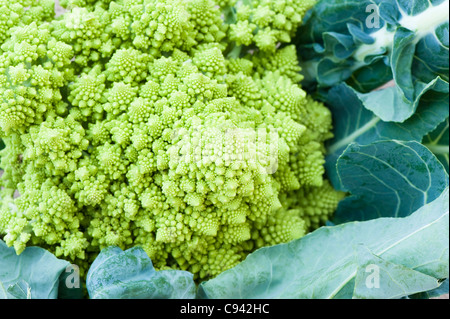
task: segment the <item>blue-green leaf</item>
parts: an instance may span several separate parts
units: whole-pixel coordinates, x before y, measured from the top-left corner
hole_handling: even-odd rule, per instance
[[[333,115],[334,131],[334,137],[327,145],[327,150],[326,167],[328,176],[336,189],[345,190],[338,177],[336,167],[337,160],[350,143],[357,142],[358,144],[365,145],[377,141],[394,139],[398,140],[415,141],[421,142],[425,135],[436,129],[443,119],[447,118],[449,113],[448,102],[448,94],[441,93],[433,91],[426,94],[421,101],[420,105],[415,115],[403,123],[389,122],[384,122],[372,112],[365,108],[355,92],[355,91],[345,84],[341,84],[331,89],[328,94],[327,99],[327,103]]]
[[[390,58],[393,72],[393,77],[398,87],[401,91],[403,97],[410,101],[414,100],[415,93],[414,89],[412,70],[412,65],[415,49],[415,33],[412,31],[402,27],[399,27],[396,31],[394,37],[393,50]]]
[[[141,247],[133,247],[123,252],[119,247],[112,246],[102,250],[100,254],[92,264],[88,272],[86,285],[89,295],[92,299],[173,299],[178,298],[189,299],[194,298],[196,289],[192,274],[186,271],[176,270],[172,270],[156,271],[150,259]]]
[[[29,289],[32,299],[56,299],[58,295],[58,287],[60,275],[69,264],[67,261],[57,259],[54,255],[42,248],[36,247],[28,247],[18,256],[13,248],[7,247],[4,242],[0,239],[0,281],[9,294],[12,290],[16,297],[25,295],[18,293],[20,288],[24,288],[27,284],[27,294]],[[14,287],[9,290],[10,285]],[[0,287],[0,295],[2,289]]]
[[[158,272],[173,288],[169,297],[169,299],[194,299],[196,292],[196,286],[194,283],[192,274],[186,271],[172,270],[162,270]]]
[[[262,248],[249,255],[246,259],[235,267],[224,272],[215,278],[202,283],[199,288],[199,298],[223,298],[230,299],[253,298],[353,298],[359,297],[372,298],[399,298],[415,292],[435,286],[439,279],[449,277],[449,214],[448,210],[449,194],[447,188],[436,200],[420,208],[411,215],[403,218],[383,218],[362,222],[353,222],[330,227],[322,227],[300,239],[284,244]],[[380,275],[395,275],[395,278],[380,278],[380,283],[387,283],[378,290],[362,290],[361,284],[364,278],[360,272],[363,264],[358,248],[361,244],[370,251],[373,262],[382,267]],[[408,287],[402,294],[399,287]],[[398,286],[392,286],[392,281],[398,281]],[[400,269],[408,271],[396,271]]]
[[[442,92],[443,88],[449,85],[439,77],[437,77],[428,83],[417,81],[414,86],[414,97],[411,99],[407,98],[399,86],[393,86],[367,93],[360,93],[355,91],[359,99],[365,107],[383,120],[389,122],[404,122],[412,116],[416,111],[423,98],[427,92],[431,92],[442,93],[443,96],[447,96],[447,106],[448,104],[448,92]]]
[[[383,259],[373,254],[368,248],[363,245],[358,245],[357,249],[357,256],[358,268],[355,281],[355,285],[353,294],[353,298],[364,299],[395,299],[421,292],[436,289],[440,284],[439,279],[425,274],[410,268]]]
[[[449,184],[448,175],[442,165],[430,151],[420,143],[414,141],[406,142],[392,140],[375,142],[367,145],[360,145],[356,143],[351,143],[337,161],[337,171],[342,184],[352,195],[341,201],[333,219],[334,223],[343,223],[348,221],[372,219],[382,217],[402,217],[407,216],[422,206],[436,199]]]
[[[385,59],[381,59],[375,63],[370,65],[365,68],[355,71],[347,81],[348,85],[353,88],[357,91],[361,93],[367,93],[377,89],[383,86],[387,83],[392,80],[393,76],[391,67],[386,63]]]
[[[305,18],[305,24],[298,30],[297,43],[300,61],[305,77],[303,84],[309,91],[320,91],[345,82],[355,89],[363,105],[385,121],[403,122],[413,115],[425,93],[429,91],[448,93],[449,69],[449,19],[448,14],[449,0],[431,1],[421,0],[404,2],[395,0],[320,0]],[[370,91],[393,79],[395,87],[373,92]]]

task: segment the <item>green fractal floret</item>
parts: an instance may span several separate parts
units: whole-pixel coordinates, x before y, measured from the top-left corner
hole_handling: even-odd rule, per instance
[[[157,269],[175,268],[191,271],[199,281],[213,277],[237,264],[257,248],[291,241],[324,224],[343,196],[334,190],[324,176],[324,142],[332,137],[331,114],[325,106],[309,97],[298,83],[302,80],[294,46],[277,44],[289,42],[304,13],[313,4],[308,0],[252,1],[170,0],[118,0],[114,1],[67,0],[61,2],[69,11],[49,22],[46,1],[42,9],[28,13],[40,18],[32,22],[19,4],[0,11],[0,29],[2,44],[0,54],[0,135],[6,146],[0,153],[3,172],[1,180],[0,236],[19,253],[29,245],[39,245],[86,268],[101,249],[113,245],[126,249],[138,245],[146,251]]]
[[[262,51],[275,53],[278,43],[289,43],[294,35],[298,27],[302,23],[302,18],[306,12],[315,4],[316,0],[279,0],[275,1],[267,0],[236,0],[223,4],[226,20],[229,24],[228,37],[239,45],[254,45]]]
[[[54,0],[24,0],[18,1],[0,0],[0,46],[11,37],[11,31],[13,31],[15,27],[29,24],[33,22],[38,22],[51,21],[55,15],[54,8]],[[4,52],[2,48],[0,48],[0,52]]]
[[[7,133],[13,131],[22,131],[31,124],[38,123],[44,120],[45,116],[53,112],[61,112],[64,107],[60,90],[72,77],[72,70],[67,67],[73,54],[71,46],[63,42],[57,41],[49,35],[47,22],[39,25],[34,22],[25,26],[15,27],[9,40],[1,46],[5,50],[0,59],[0,71],[5,74],[0,91],[2,98],[0,106],[0,127]]]

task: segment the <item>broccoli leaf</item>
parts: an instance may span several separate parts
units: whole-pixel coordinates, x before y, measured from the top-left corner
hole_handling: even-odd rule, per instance
[[[410,268],[383,259],[375,255],[364,245],[358,245],[357,252],[358,269],[356,274],[353,298],[364,299],[391,299],[404,297],[406,295],[413,294],[419,291],[426,291],[434,289],[440,285],[438,279]]]
[[[393,86],[368,93],[362,93],[356,92],[358,97],[366,108],[370,110],[384,121],[403,122],[411,118],[416,111],[419,105],[422,101],[423,96],[428,92],[437,93],[441,93],[446,99],[447,107],[448,105],[448,90],[443,89],[446,85],[448,89],[448,84],[438,77],[428,83],[418,82],[415,83],[415,87],[416,97],[410,100],[405,98],[404,94],[398,86]]]
[[[365,220],[382,217],[403,217],[410,214],[423,205],[436,199],[448,185],[448,175],[442,165],[428,149],[418,142],[412,141],[407,142],[393,140],[375,142],[364,146],[353,142],[337,160],[337,171],[343,186],[353,195],[341,201],[333,219],[334,223],[340,223],[357,220]]]
[[[364,106],[373,112],[384,121],[402,122],[413,116],[424,94],[431,90],[448,94],[449,66],[448,56],[449,52],[449,20],[448,16],[449,0],[428,1],[364,0],[360,1],[346,0],[320,0],[305,18],[305,23],[299,30],[297,35],[298,51],[302,53],[300,57],[305,77],[304,85],[311,90],[327,88],[346,82],[356,90]],[[395,86],[380,91],[370,92],[391,79],[395,80]]]
[[[377,141],[394,139],[398,140],[413,141],[421,142],[425,135],[436,129],[443,119],[447,118],[449,113],[448,102],[448,93],[441,93],[433,91],[426,93],[423,97],[415,115],[402,123],[383,121],[372,112],[366,109],[356,93],[352,88],[345,84],[340,84],[330,89],[327,98],[327,103],[333,115],[334,131],[334,138],[327,145],[327,150],[326,167],[328,176],[336,189],[345,190],[337,174],[336,164],[339,157],[350,143],[355,142],[359,144],[364,145]]]
[[[435,201],[423,206],[409,216],[401,218],[382,218],[361,222],[355,222],[329,227],[322,227],[300,239],[288,243],[260,249],[251,254],[239,265],[200,285],[198,296],[202,298],[356,298],[400,298],[410,294],[437,288],[440,284],[440,279],[449,277],[449,261],[448,248],[449,232],[448,187]],[[374,265],[369,270],[378,268],[379,286],[371,283],[373,273],[366,268],[370,265]],[[366,280],[370,283],[366,288]]]
[[[389,65],[387,65],[383,58],[375,63],[364,68],[358,70],[353,73],[351,77],[347,80],[347,84],[353,88],[357,91],[361,93],[367,93],[374,90],[386,85],[388,83],[393,79],[392,71]]]
[[[88,272],[86,283],[89,295],[93,299],[108,299],[112,298],[129,299],[190,299],[194,298],[196,289],[192,274],[186,271],[176,270],[168,270],[156,271],[151,261],[142,248],[138,247],[134,247],[124,251],[115,246],[111,246],[103,249],[91,266]]]
[[[52,254],[44,249],[39,247],[28,247],[18,256],[13,248],[10,248],[0,239],[0,281],[3,285],[3,289],[0,285],[0,296],[5,295],[5,289],[10,298],[24,298],[43,299],[56,299],[58,295],[58,287],[60,275],[69,264],[69,262],[58,259]]]

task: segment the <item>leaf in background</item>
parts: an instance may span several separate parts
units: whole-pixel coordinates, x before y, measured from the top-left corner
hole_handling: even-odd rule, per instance
[[[429,149],[434,153],[444,166],[448,174],[449,171],[449,120],[448,118],[437,127],[435,131],[432,132],[423,139],[422,143]]]
[[[327,100],[327,104],[333,115],[334,137],[327,145],[327,150],[326,167],[328,176],[336,189],[345,190],[338,177],[336,167],[337,160],[342,153],[350,143],[354,142],[363,145],[382,140],[408,140],[421,141],[425,135],[434,130],[449,115],[448,100],[448,94],[445,94],[432,91],[424,95],[415,115],[403,123],[387,122],[383,121],[363,106],[356,93],[348,85],[342,84],[329,89]]]
[[[367,145],[360,145],[356,143],[351,143],[337,161],[337,171],[342,184],[352,195],[340,202],[333,219],[336,224],[358,220],[367,220],[382,217],[403,217],[409,215],[422,206],[436,199],[449,184],[448,175],[442,165],[430,151],[420,143],[414,141],[406,142],[392,140],[375,142]]]
[[[424,82],[428,82],[438,75],[447,82],[449,81],[449,34],[448,36],[449,28],[449,22],[447,21],[436,28],[435,32],[426,35],[416,44],[416,56],[413,62],[413,72],[420,81]]]
[[[157,299],[194,298],[196,289],[192,274],[186,271],[177,270],[173,270],[156,271],[153,266],[151,260],[141,247],[136,247],[123,251],[118,247],[112,246],[102,250],[89,269],[86,283],[89,295],[93,299]]]
[[[317,71],[317,78],[319,82],[325,86],[331,86],[335,84],[343,81],[351,76],[352,72],[350,63],[345,64],[343,63],[335,63],[332,59],[328,58],[324,58],[316,65]],[[307,69],[304,67],[303,65],[303,69]]]
[[[398,282],[398,287],[391,286],[391,278],[380,278],[380,283],[390,284],[366,291],[356,290],[367,298],[402,297],[397,288],[407,286],[404,296],[411,292],[417,292],[421,289],[428,289],[432,285],[424,279],[424,275],[439,279],[449,277],[449,214],[448,210],[449,194],[447,188],[436,200],[420,208],[410,216],[402,218],[383,218],[362,222],[353,222],[331,227],[322,227],[297,240],[284,244],[258,249],[235,267],[200,285],[198,297],[203,298],[223,298],[227,299],[258,298],[262,299],[283,298],[347,298],[358,297],[354,294],[357,276],[362,267],[358,262],[358,246],[362,245],[371,252],[375,261],[387,271],[398,276],[392,279]],[[400,267],[407,267],[408,273],[393,271]],[[381,270],[380,276],[387,273]],[[360,276],[358,283],[362,280]]]
[[[385,121],[403,122],[412,116],[425,93],[432,90],[448,94],[449,68],[449,19],[448,14],[449,0],[431,1],[424,0],[408,1],[384,0],[320,0],[305,17],[303,25],[298,31],[296,40],[300,63],[305,77],[303,86],[310,91],[322,90],[346,82],[354,88],[365,106]],[[370,92],[393,77],[396,86],[379,91]]]
[[[414,100],[415,92],[414,90],[412,70],[411,71],[415,50],[415,33],[412,31],[399,26],[396,31],[394,37],[393,48],[390,59],[393,73],[393,77],[398,87],[403,92],[402,96],[409,101]]]
[[[367,93],[376,89],[384,85],[393,79],[392,70],[389,65],[387,65],[385,59],[380,59],[379,61],[362,69],[355,71],[348,80],[347,83],[352,88],[361,93]]]
[[[416,82],[414,88],[415,96],[410,100],[405,97],[403,91],[397,86],[388,87],[383,89],[367,93],[363,93],[355,92],[365,108],[371,111],[384,121],[391,122],[403,122],[410,118],[416,111],[419,105],[422,101],[422,97],[428,92],[439,92],[447,95],[447,107],[448,105],[448,88],[446,93],[444,87],[448,87],[448,83],[438,77],[428,83]]]
[[[26,282],[30,289],[32,298],[39,299],[56,299],[58,294],[59,277],[69,263],[68,262],[57,258],[52,254],[44,249],[39,247],[28,247],[18,256],[13,247],[7,247],[4,242],[0,239],[0,280],[7,290],[10,285],[14,285],[23,281]]]

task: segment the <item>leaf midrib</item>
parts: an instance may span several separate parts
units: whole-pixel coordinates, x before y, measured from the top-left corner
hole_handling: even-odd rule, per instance
[[[363,125],[344,138],[333,144],[329,146],[328,150],[328,154],[332,154],[344,147],[355,141],[358,137],[362,135],[377,125],[377,123],[381,121],[381,119],[377,117],[374,117]]]

